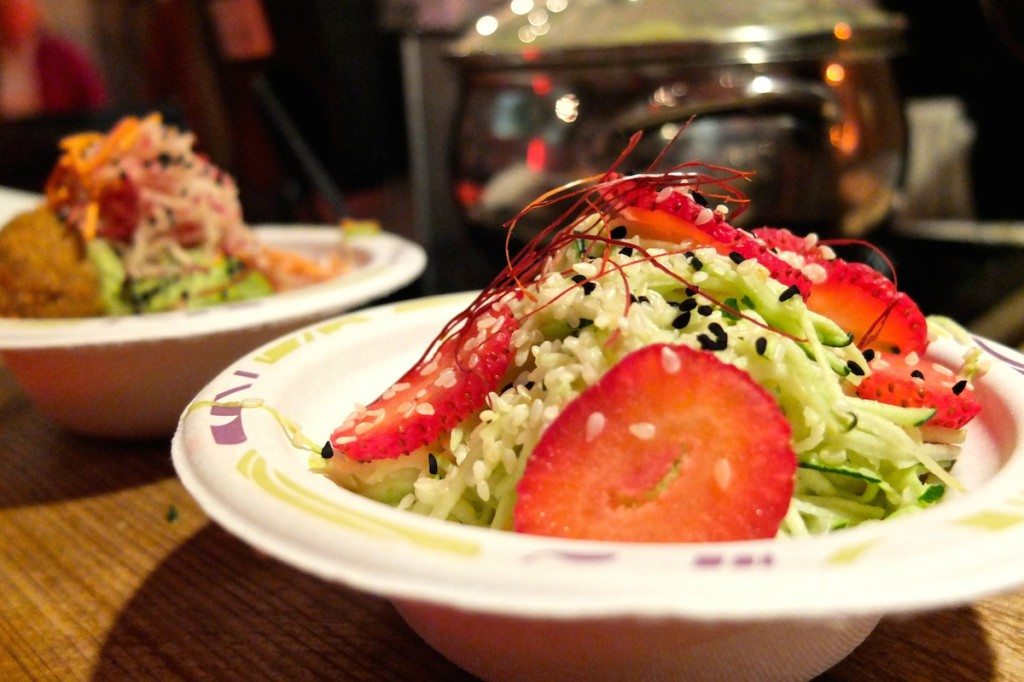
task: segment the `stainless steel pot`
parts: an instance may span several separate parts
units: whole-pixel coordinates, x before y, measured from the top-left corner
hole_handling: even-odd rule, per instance
[[[901,45],[903,19],[860,2],[797,0],[546,0],[514,0],[503,13],[481,18],[451,49],[463,79],[463,97],[453,136],[453,192],[468,224],[494,232],[523,206],[546,189],[608,168],[636,130],[645,137],[630,159],[630,170],[642,170],[655,160],[682,125],[687,127],[663,159],[662,167],[690,161],[754,172],[752,180],[737,187],[752,200],[747,210],[734,221],[748,227],[771,224],[827,234],[862,234],[879,224],[889,212],[904,166],[907,123],[888,60]],[[551,217],[535,215],[534,228]]]

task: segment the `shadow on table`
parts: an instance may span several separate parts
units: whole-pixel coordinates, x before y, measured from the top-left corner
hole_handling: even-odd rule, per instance
[[[174,475],[167,441],[135,442],[104,441],[79,437],[60,428],[34,409],[8,373],[0,366],[0,466],[3,470],[3,484],[0,488],[0,508],[10,508],[80,498],[145,485]]]
[[[411,632],[387,601],[320,580],[260,554],[211,523],[169,556],[151,575],[122,610],[102,648],[93,680],[152,679],[351,679],[380,680],[418,679],[475,680],[442,658]]]
[[[909,616],[897,616],[884,618],[864,643],[842,662],[817,678],[815,682],[906,680],[941,680],[978,681],[995,679],[993,653],[986,639],[986,634],[974,609],[969,606],[936,612]]]

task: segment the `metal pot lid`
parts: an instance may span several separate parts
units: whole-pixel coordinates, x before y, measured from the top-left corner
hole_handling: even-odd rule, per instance
[[[449,55],[470,67],[572,66],[630,62],[682,61],[696,65],[763,62],[838,56],[853,58],[887,57],[900,46],[905,23],[903,16],[880,9],[868,0],[504,0],[499,11],[481,16],[453,45]]]

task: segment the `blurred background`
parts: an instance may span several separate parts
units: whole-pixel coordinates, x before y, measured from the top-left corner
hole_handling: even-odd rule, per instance
[[[541,191],[607,165],[633,129],[646,131],[635,171],[695,115],[669,161],[699,160],[758,171],[748,189],[753,202],[741,225],[776,224],[830,236],[869,237],[884,247],[899,270],[899,283],[930,312],[953,315],[995,339],[1024,341],[1024,208],[1018,195],[1016,166],[1024,150],[1018,89],[1024,82],[1023,18],[1015,3],[1001,0],[737,2],[725,4],[684,0],[211,0],[0,0],[0,185],[39,191],[57,155],[56,140],[72,131],[106,128],[124,114],[160,109],[167,120],[196,131],[201,149],[236,177],[248,222],[333,222],[346,215],[379,220],[383,228],[420,241],[432,256],[427,273],[406,295],[453,291],[484,286],[502,263],[503,222]]]

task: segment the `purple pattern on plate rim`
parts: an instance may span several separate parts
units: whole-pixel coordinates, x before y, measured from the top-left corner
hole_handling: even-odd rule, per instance
[[[984,351],[1007,364],[1020,373],[1024,373],[1024,365],[1021,361],[1004,354],[1000,351],[988,343],[982,338],[975,336],[974,340]]]
[[[215,442],[219,445],[235,445],[244,443],[247,439],[241,415],[242,407],[218,406],[213,406],[210,412],[212,416],[225,417],[232,417],[229,421],[210,425],[211,434]],[[246,390],[252,386],[252,381],[248,383],[240,384],[215,395],[215,401],[220,401],[236,392]],[[242,370],[236,370],[233,375],[248,379],[258,379],[258,374]]]

